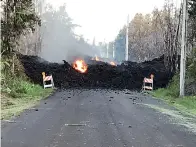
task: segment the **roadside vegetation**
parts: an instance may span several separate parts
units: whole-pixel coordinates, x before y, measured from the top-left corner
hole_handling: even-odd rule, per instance
[[[27,109],[37,104],[41,99],[45,98],[51,94],[52,93],[52,89],[43,89],[43,87],[39,85],[34,84],[28,79],[24,73],[22,66],[20,64],[19,60],[15,59],[15,68],[17,69],[14,73],[14,74],[10,72],[10,67],[9,63],[4,60],[6,59],[2,59],[1,64],[1,120],[4,119],[8,119],[12,117],[12,116],[16,116],[21,113],[24,109]]]
[[[1,82],[1,119],[8,119],[13,116],[17,115],[24,110],[36,104],[41,99],[49,96],[52,91],[51,89],[44,90],[42,86],[32,83],[26,76],[23,67],[20,62],[17,58],[15,51],[20,52],[23,48],[19,45],[21,36],[30,33],[34,33],[35,29],[40,25],[40,19],[35,13],[34,5],[32,0],[20,0],[16,1],[16,0],[11,1],[7,0],[5,1],[1,1],[1,41],[1,74],[0,78]],[[26,50],[29,48],[25,48]]]
[[[159,89],[154,92],[153,95],[154,96],[157,98],[162,99],[168,103],[169,104],[175,107],[179,110],[184,113],[190,113],[192,115],[196,115],[196,96],[192,95],[194,96],[186,96],[182,98],[171,96],[174,95],[170,93],[172,93],[172,89],[167,88],[165,89]],[[170,84],[173,85],[173,83]]]
[[[196,115],[196,22],[196,0],[188,0],[188,9],[187,32],[187,47],[186,52],[187,56],[185,92],[186,96],[183,98],[179,98],[179,84],[180,80],[179,73],[180,68],[179,63],[179,54],[181,50],[181,37],[182,15],[182,5],[178,9],[173,2],[166,0],[162,8],[155,8],[152,13],[146,14],[136,13],[129,23],[129,59],[133,61],[140,62],[147,60],[151,60],[164,54],[164,65],[168,68],[169,72],[176,74],[175,75],[166,88],[159,89],[153,92],[153,96],[164,100],[181,111],[190,113]],[[126,29],[125,25],[119,32],[114,42],[115,50],[118,54],[116,58],[119,60],[124,60],[125,49]]]
[[[187,66],[186,77],[185,88],[185,92],[186,96],[182,98],[179,97],[179,92],[180,94],[179,87],[180,87],[179,83],[180,77],[179,78],[179,73],[176,73],[176,74],[170,82],[168,86],[164,90],[164,88],[156,90],[153,94],[154,97],[160,98],[164,100],[170,104],[174,106],[181,111],[190,113],[194,115],[196,115],[196,49],[194,49],[192,55],[192,57],[187,60]]]

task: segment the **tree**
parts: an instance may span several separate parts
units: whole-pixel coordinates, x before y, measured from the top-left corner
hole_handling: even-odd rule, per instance
[[[32,0],[3,0],[5,1],[1,1],[1,4],[3,12],[2,13],[3,15],[1,19],[1,26],[2,30],[1,35],[1,55],[9,61],[7,62],[11,65],[12,63],[11,70],[12,74],[16,73],[15,72],[15,56],[14,51],[15,51],[18,44],[18,41],[22,33],[23,34],[27,29],[34,31],[35,29],[35,24],[37,24],[41,25],[41,21],[35,13],[35,8],[33,3]],[[10,71],[10,67],[8,67],[9,69]]]
[[[108,56],[109,58],[113,58],[113,51],[114,47],[113,49],[114,45],[114,42],[109,42],[108,45]]]
[[[125,59],[125,42],[126,36],[125,38],[126,29],[124,25],[123,29],[120,30],[119,33],[114,42],[115,54],[115,60],[119,61],[119,62]]]
[[[144,15],[140,13],[136,13],[133,19],[130,21],[129,26],[129,59],[133,61],[141,62],[146,60],[150,60],[154,58],[158,57],[164,54],[165,56],[165,64],[171,71],[176,70],[177,57],[179,51],[180,41],[179,43],[180,31],[179,33],[180,25],[180,15],[179,10],[176,9],[173,5],[173,4],[168,1],[166,1],[164,6],[162,10],[155,8],[151,14],[146,14]]]
[[[196,0],[189,0],[189,6],[190,6],[188,11],[190,16],[191,17],[195,19],[196,19]]]
[[[188,11],[189,15],[188,26],[189,24],[188,29],[188,43],[191,44],[191,53],[189,57],[191,57],[188,60],[188,64],[189,74],[196,79],[196,69],[195,71],[196,67],[196,22],[195,24],[196,20],[196,0],[190,0],[189,3],[189,9]]]
[[[3,16],[1,20],[2,33],[1,34],[1,48],[2,46],[1,54],[4,55],[10,55],[13,51],[17,44],[18,40],[20,36],[25,30],[30,29],[33,31],[35,30],[35,25],[38,21],[40,26],[41,24],[40,19],[36,16],[34,6],[32,0],[5,0],[3,1],[2,2],[3,12]]]
[[[188,35],[188,43],[191,44],[191,48],[194,48],[195,47],[196,33],[196,22],[195,24],[196,20],[196,0],[190,0],[189,3],[189,8],[188,13],[189,13],[188,28],[188,32],[189,30]]]

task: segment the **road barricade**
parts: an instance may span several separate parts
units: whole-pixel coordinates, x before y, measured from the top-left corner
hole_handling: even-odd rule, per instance
[[[143,88],[141,88],[145,91],[146,90],[153,90],[153,81],[154,75],[151,74],[150,78],[146,78],[146,76],[143,81]]]
[[[43,79],[43,83],[44,89],[47,88],[51,87],[54,88],[54,83],[52,75],[48,76],[45,75],[45,72],[42,72]],[[50,82],[50,84],[46,84],[49,82]]]

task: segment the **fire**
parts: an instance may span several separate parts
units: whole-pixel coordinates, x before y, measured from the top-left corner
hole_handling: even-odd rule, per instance
[[[100,61],[100,60],[96,55],[95,59],[96,61]]]
[[[81,60],[76,60],[73,64],[73,68],[78,71],[82,73],[85,73],[86,72],[88,67],[84,60],[79,59]]]
[[[92,59],[92,60],[99,61],[101,60],[96,56],[93,58]]]
[[[116,66],[115,62],[110,62],[111,65]]]

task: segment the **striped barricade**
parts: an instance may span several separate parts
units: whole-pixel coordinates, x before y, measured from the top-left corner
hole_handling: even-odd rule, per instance
[[[54,88],[54,83],[52,75],[48,76],[45,75],[45,72],[42,72],[43,79],[43,83],[44,89],[50,87]],[[50,84],[46,84],[47,81],[50,81]]]
[[[145,77],[143,81],[143,90],[153,90],[153,81],[154,75],[149,76],[152,78],[147,78]],[[150,86],[147,86],[148,85]]]

